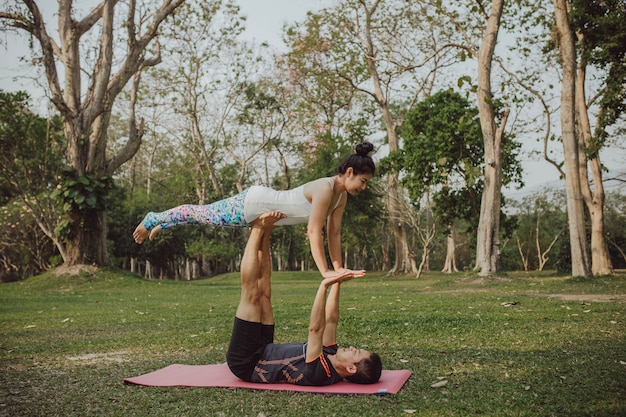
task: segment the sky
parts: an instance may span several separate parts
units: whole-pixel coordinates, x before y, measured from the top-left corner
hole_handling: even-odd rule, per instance
[[[241,10],[247,18],[245,37],[258,43],[266,41],[278,49],[282,49],[281,30],[284,24],[302,20],[309,10],[317,10],[334,3],[333,0],[238,0]],[[34,106],[44,108],[47,101],[32,79],[23,78],[24,75],[30,75],[33,79],[37,73],[32,67],[19,61],[19,57],[27,54],[28,48],[25,37],[19,38],[3,33],[0,40],[0,53],[4,56],[0,63],[0,89],[7,91],[25,90],[30,92]],[[520,190],[504,189],[505,195],[512,198],[519,198],[541,190],[546,187],[564,187],[564,181],[560,179],[558,171],[541,157],[542,145],[533,139],[523,141],[522,159],[525,187]],[[602,162],[609,167],[609,173],[604,178],[626,173],[626,148],[622,146],[605,150],[601,155]],[[48,0],[39,0],[40,7],[48,9],[47,15],[52,19],[57,2]],[[626,186],[614,181],[606,184],[608,190],[619,189],[626,193]],[[562,150],[561,144],[552,143],[552,147],[558,155]],[[83,7],[85,3],[97,4],[94,0],[83,0],[75,2]]]

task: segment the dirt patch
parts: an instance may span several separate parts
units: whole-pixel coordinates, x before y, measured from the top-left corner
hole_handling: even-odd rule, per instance
[[[119,363],[128,361],[130,356],[131,352],[126,350],[120,350],[122,351],[117,351],[101,353],[89,353],[73,356],[66,357],[70,361],[79,364],[99,364],[113,362]]]
[[[55,268],[51,275],[56,276],[60,276],[67,275],[72,276],[83,275],[87,275],[92,276],[97,274],[98,270],[97,266],[87,265],[75,265],[73,266],[62,266]]]
[[[626,302],[626,295],[610,294],[547,294],[546,297],[567,301],[594,302]]]

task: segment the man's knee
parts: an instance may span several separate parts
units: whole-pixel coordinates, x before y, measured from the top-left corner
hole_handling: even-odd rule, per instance
[[[260,306],[262,301],[263,296],[262,292],[256,288],[248,290],[243,290],[241,296],[241,302],[244,302],[250,305]]]

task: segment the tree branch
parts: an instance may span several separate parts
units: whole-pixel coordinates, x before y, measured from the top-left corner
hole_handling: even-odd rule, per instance
[[[105,170],[107,175],[113,175],[114,173],[120,166],[133,157],[140,148],[145,130],[145,124],[143,119],[140,120],[139,127],[137,127],[135,110],[137,99],[137,95],[141,78],[141,73],[144,67],[139,67],[133,79],[133,84],[131,89],[130,100],[129,130],[128,139],[124,147],[110,159]]]
[[[44,21],[40,11],[38,7],[33,0],[22,0],[32,14],[32,21],[24,16],[20,16],[19,23],[26,25],[20,27],[32,34],[39,42],[42,50],[44,67],[51,94],[51,100],[62,115],[66,116],[71,115],[72,111],[64,100],[62,90],[60,86],[58,75],[55,64],[54,57],[60,55],[60,49],[53,39],[47,33]]]

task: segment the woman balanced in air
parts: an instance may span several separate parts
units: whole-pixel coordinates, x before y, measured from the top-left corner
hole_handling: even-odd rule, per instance
[[[289,225],[307,222],[307,236],[310,243],[312,256],[323,278],[330,278],[347,272],[343,267],[341,257],[341,226],[347,200],[347,194],[355,195],[364,190],[375,171],[375,165],[369,154],[373,149],[373,145],[367,141],[356,146],[356,153],[345,158],[339,165],[335,176],[317,179],[290,190],[275,190],[269,187],[253,186],[232,197],[206,205],[182,205],[159,213],[149,212],[133,232],[134,241],[140,244],[148,237],[152,239],[161,231],[175,226],[186,225],[209,225],[227,227],[250,227],[252,222],[264,213],[277,211],[285,215],[276,225]],[[327,265],[322,229],[327,221],[328,251],[333,266]]]

